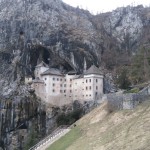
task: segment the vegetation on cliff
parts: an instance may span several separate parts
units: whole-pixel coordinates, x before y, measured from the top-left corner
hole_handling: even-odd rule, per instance
[[[119,88],[124,89],[129,89],[131,85],[134,85],[139,84],[144,82],[148,82],[150,77],[150,47],[141,47],[136,54],[131,57],[131,61],[125,66],[118,67],[117,73],[117,77],[116,82],[118,84]]]
[[[26,121],[26,131],[29,131],[33,129],[37,130],[40,137],[48,131],[51,127],[55,126],[55,121],[57,112],[50,108],[48,112],[35,96],[33,99],[31,94],[24,83],[25,76],[32,76],[34,79],[34,70],[37,63],[43,61],[51,67],[61,68],[64,72],[72,70],[82,73],[84,66],[84,61],[85,59],[88,69],[93,63],[98,67],[102,66],[106,69],[106,73],[109,72],[116,77],[120,75],[117,82],[120,88],[128,88],[129,84],[133,85],[148,80],[149,78],[150,53],[148,47],[137,51],[142,45],[149,44],[150,38],[150,9],[142,6],[132,7],[131,6],[119,8],[112,12],[99,14],[95,16],[92,15],[87,11],[78,8],[74,8],[64,3],[60,0],[0,0],[0,84],[0,94],[2,97],[0,100],[0,125],[1,129],[0,134],[0,147],[5,148],[9,147],[10,149],[17,148],[18,146],[22,147],[22,141],[26,142],[25,138],[21,140],[23,134],[22,129],[19,129],[13,133],[8,131],[19,125],[22,121]],[[66,122],[73,123],[72,119]],[[109,93],[112,88],[107,88]],[[33,126],[34,120],[37,124]],[[122,66],[126,68],[124,72]],[[30,136],[27,132],[26,136]],[[32,114],[34,119],[31,119]]]

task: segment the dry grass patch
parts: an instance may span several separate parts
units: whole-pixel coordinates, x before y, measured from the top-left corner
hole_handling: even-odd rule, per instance
[[[107,104],[106,103],[101,106],[102,107],[97,108],[89,114],[82,118],[78,123],[79,127],[83,129],[84,133],[81,138],[71,145],[67,150],[121,150],[150,150],[150,102],[145,102],[145,103],[139,106],[134,110],[126,110],[115,112],[109,113],[106,108]]]

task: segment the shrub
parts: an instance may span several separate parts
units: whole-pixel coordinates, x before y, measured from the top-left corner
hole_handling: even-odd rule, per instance
[[[117,83],[119,87],[119,88],[124,89],[128,89],[131,84],[128,77],[127,70],[124,66],[123,68],[121,68],[117,79]]]
[[[64,113],[60,114],[57,119],[56,121],[58,126],[63,125],[70,125],[77,121],[79,119],[80,119],[81,116],[83,111],[82,109],[77,109],[79,110],[75,110],[71,112],[66,114]]]
[[[123,93],[138,93],[139,92],[139,88],[134,88],[129,90],[128,90]]]

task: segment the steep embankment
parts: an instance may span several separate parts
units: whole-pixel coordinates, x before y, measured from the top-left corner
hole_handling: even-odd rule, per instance
[[[150,142],[149,144],[150,136],[150,128],[149,130],[150,122],[150,101],[147,101],[137,107],[136,109],[132,110],[126,110],[115,112],[110,113],[109,110],[107,103],[104,103],[101,107],[97,108],[87,115],[81,119],[76,123],[77,127],[74,128],[69,134],[64,137],[64,141],[63,141],[65,146],[64,150],[111,150],[145,150],[149,150],[150,148]],[[51,150],[55,148],[59,150],[59,143],[61,141],[58,141],[52,145],[53,146],[48,149]],[[74,136],[74,131],[76,131],[75,137],[73,141],[71,140],[69,141],[70,137]]]
[[[24,83],[25,76],[32,76],[34,79],[34,71],[35,67],[39,62],[43,61],[51,67],[61,68],[63,72],[73,70],[83,73],[84,63],[86,60],[87,68],[94,64],[97,66],[104,64],[108,69],[112,69],[117,64],[121,65],[128,63],[129,54],[135,51],[141,45],[149,41],[150,37],[150,10],[142,6],[121,8],[109,13],[100,14],[96,16],[92,16],[89,12],[78,8],[74,8],[62,2],[62,0],[0,0],[0,81],[0,148],[17,149],[24,148],[24,145],[29,145],[26,137],[33,139],[39,139],[54,126],[55,122],[56,116],[60,110],[57,108],[51,108],[50,106],[46,109],[44,104],[35,97]],[[105,88],[108,92],[111,91],[111,86],[109,89],[109,84],[105,84]],[[22,123],[24,123],[24,127],[18,128]]]

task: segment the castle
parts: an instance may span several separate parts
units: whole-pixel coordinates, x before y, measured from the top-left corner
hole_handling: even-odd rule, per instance
[[[86,101],[93,101],[98,99],[103,93],[103,75],[101,72],[97,67],[93,65],[81,75],[78,75],[75,71],[71,71],[65,74],[60,71],[59,69],[53,68],[49,68],[48,65],[43,62],[40,63],[40,64],[36,66],[35,71],[35,78],[33,81],[33,85],[32,83],[36,95],[46,102],[51,104],[53,105],[60,106],[72,103],[73,101],[78,100],[82,103]],[[29,81],[32,79],[28,79]]]

